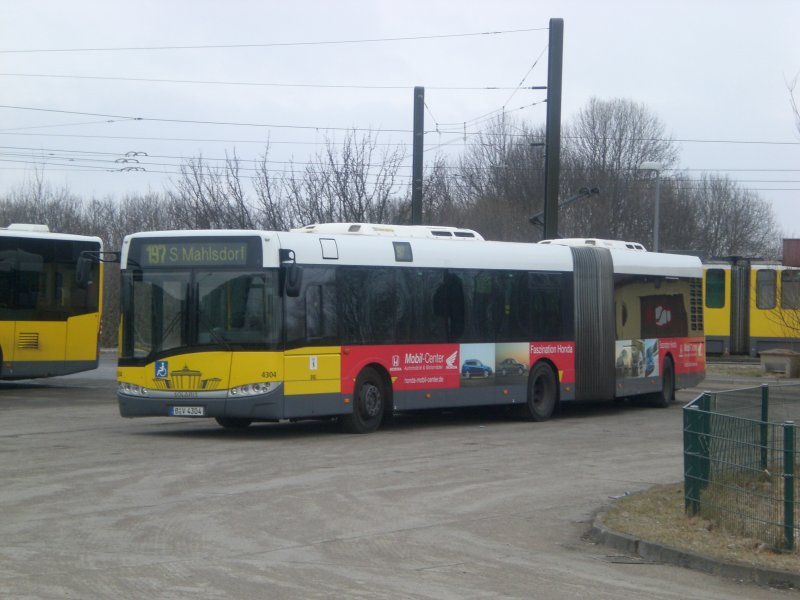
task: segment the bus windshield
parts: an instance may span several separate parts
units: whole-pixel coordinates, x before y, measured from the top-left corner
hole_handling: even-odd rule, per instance
[[[0,241],[0,321],[61,321],[70,317],[99,311],[99,287],[95,285],[82,289],[77,284],[75,275],[77,258],[83,250],[97,251],[99,244],[86,242],[44,240],[4,237]],[[94,262],[90,278],[97,282],[98,265]]]
[[[123,273],[123,290],[124,314],[129,316],[122,329],[121,358],[150,359],[156,356],[195,347],[228,349],[251,346],[260,349],[276,349],[280,340],[280,311],[277,271],[244,272],[240,271],[200,269],[182,270],[136,270]]]

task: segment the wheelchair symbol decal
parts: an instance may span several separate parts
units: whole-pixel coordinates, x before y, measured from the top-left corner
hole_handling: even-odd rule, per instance
[[[156,361],[155,366],[155,378],[159,379],[163,379],[168,377],[168,361]]]

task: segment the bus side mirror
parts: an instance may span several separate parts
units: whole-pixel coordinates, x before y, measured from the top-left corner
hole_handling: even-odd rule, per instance
[[[285,288],[285,292],[288,297],[299,297],[302,285],[302,268],[295,263],[292,263],[286,266]]]
[[[79,289],[86,289],[94,282],[91,280],[92,264],[95,260],[86,254],[82,254],[77,261],[76,270],[76,284]]]
[[[91,251],[82,251],[79,256],[76,266],[76,275],[75,273],[76,286],[80,289],[87,289],[93,282],[91,279],[93,263],[120,263],[121,252]]]
[[[302,268],[297,265],[294,251],[290,249],[280,249],[280,258],[284,274],[283,289],[287,297],[299,297],[302,284]]]

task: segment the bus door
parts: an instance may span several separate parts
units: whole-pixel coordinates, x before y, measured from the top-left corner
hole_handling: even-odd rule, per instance
[[[731,267],[730,326],[730,354],[737,355],[748,354],[750,349],[749,322],[750,282],[750,274],[751,268],[750,261],[746,259],[733,259]]]

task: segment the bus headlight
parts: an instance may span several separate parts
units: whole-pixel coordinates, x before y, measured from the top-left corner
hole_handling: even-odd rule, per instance
[[[247,384],[231,388],[228,393],[229,396],[244,397],[265,394],[273,390],[274,384],[271,382],[259,382],[257,383]]]
[[[135,384],[120,382],[118,385],[118,389],[119,393],[127,395],[138,396],[147,396],[148,390],[141,386]]]

